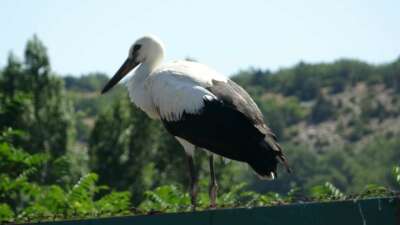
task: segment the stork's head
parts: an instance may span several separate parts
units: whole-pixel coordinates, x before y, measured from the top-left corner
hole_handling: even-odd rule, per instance
[[[152,36],[145,36],[135,41],[135,42],[131,47],[129,51],[127,59],[125,61],[113,77],[109,81],[104,87],[101,93],[103,94],[109,90],[121,80],[125,76],[132,70],[140,64],[145,64],[151,69],[155,67],[163,58],[164,54],[164,50],[162,42],[156,37]]]

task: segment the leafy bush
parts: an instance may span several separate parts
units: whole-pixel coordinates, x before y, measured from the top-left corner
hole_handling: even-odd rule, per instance
[[[190,205],[190,199],[187,192],[183,192],[177,187],[173,185],[168,185],[164,186],[161,186],[152,191],[145,191],[145,199],[139,206],[140,209],[146,212],[156,211],[175,212],[180,211],[184,211],[188,209]],[[200,200],[200,205],[202,202]]]
[[[0,189],[0,222],[18,222],[84,218],[133,214],[147,214],[157,212],[176,212],[187,211],[191,210],[189,194],[178,186],[170,185],[158,187],[151,191],[146,191],[144,200],[135,208],[131,208],[131,192],[111,192],[107,186],[97,186],[98,175],[89,173],[82,177],[70,188],[61,187],[57,185],[43,185],[30,181],[30,177],[38,174],[40,167],[47,159],[44,155],[36,154],[32,155],[16,148],[8,142],[10,136],[6,133],[2,133],[0,147],[0,164],[2,168],[19,167],[13,174],[0,173],[1,182]],[[383,186],[374,184],[368,185],[358,195],[346,195],[331,183],[327,182],[322,185],[313,186],[308,192],[296,187],[292,188],[286,195],[270,192],[263,194],[248,190],[245,184],[241,184],[231,187],[228,191],[220,193],[217,200],[218,208],[229,207],[244,207],[265,206],[287,204],[295,202],[343,200],[345,199],[375,197],[392,196],[396,193]],[[209,201],[207,191],[199,192],[198,201],[198,210],[209,209]],[[400,167],[395,167],[392,172],[396,181],[400,186]],[[207,180],[201,180],[199,190],[207,190]]]
[[[125,214],[129,211],[131,196],[129,192],[117,192],[109,191],[107,186],[96,186],[98,176],[93,173],[89,173],[79,179],[73,187],[69,189],[55,185],[43,185],[32,180],[31,177],[40,176],[42,167],[49,158],[44,154],[30,154],[21,149],[14,147],[10,142],[13,136],[21,134],[13,130],[9,130],[0,134],[0,221],[15,221],[19,222],[40,220],[52,218],[76,218],[92,216],[114,215]],[[99,194],[106,191],[110,192],[108,194]]]
[[[317,200],[317,201],[326,200],[338,200],[345,199],[346,197],[339,189],[329,182],[326,182],[326,183],[322,185],[318,185],[312,188],[310,192],[311,198]]]

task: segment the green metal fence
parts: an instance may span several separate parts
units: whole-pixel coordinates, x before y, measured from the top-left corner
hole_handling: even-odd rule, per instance
[[[132,216],[117,217],[69,221],[47,222],[39,224],[48,225],[133,225],[225,225],[396,225],[400,225],[400,203],[399,199],[393,198],[376,198],[378,199],[355,200],[321,203],[310,203],[265,207],[226,209],[220,209],[207,211],[188,213],[172,213],[156,215]]]

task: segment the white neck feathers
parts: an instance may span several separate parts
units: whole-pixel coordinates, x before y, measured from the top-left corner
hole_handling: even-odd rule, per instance
[[[158,113],[152,101],[151,96],[145,85],[146,79],[153,70],[147,63],[143,63],[138,67],[133,75],[126,84],[131,101],[138,107],[148,114],[152,119],[158,119],[159,117]]]

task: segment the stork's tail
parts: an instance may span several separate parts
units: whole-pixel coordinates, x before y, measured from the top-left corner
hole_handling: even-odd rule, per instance
[[[277,177],[277,166],[279,162],[285,167],[287,172],[291,173],[292,171],[288,164],[288,162],[284,154],[280,145],[276,141],[275,136],[271,135],[267,135],[265,139],[260,142],[255,149],[253,156],[248,162],[248,163],[257,174],[260,179],[267,179],[271,180]]]

